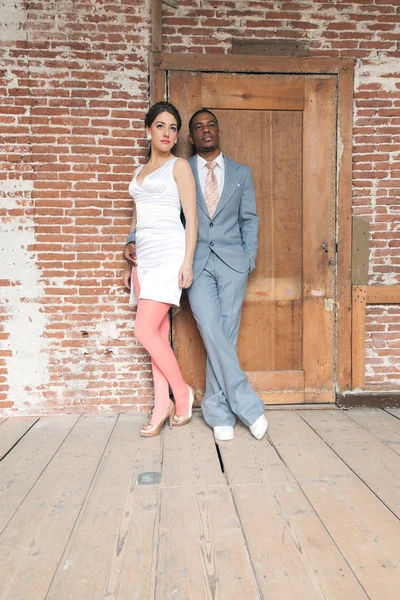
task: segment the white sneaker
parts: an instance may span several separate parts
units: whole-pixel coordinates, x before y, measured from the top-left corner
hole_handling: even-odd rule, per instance
[[[215,440],[220,441],[228,441],[234,439],[234,428],[230,426],[217,426],[213,428],[214,436]]]
[[[249,428],[252,434],[256,439],[261,440],[265,434],[267,430],[268,424],[266,417],[262,414]]]

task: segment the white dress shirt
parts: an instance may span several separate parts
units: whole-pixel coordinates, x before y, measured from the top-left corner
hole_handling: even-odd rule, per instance
[[[218,157],[214,161],[217,165],[214,170],[216,177],[218,186],[219,196],[221,197],[222,192],[224,184],[225,171],[225,167],[224,158],[221,152]],[[206,166],[207,161],[198,155],[197,156],[197,163],[200,186],[204,196],[206,178],[207,176],[208,170]]]

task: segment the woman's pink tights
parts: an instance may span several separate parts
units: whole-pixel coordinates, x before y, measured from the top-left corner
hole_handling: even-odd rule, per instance
[[[151,424],[156,424],[165,414],[170,401],[169,394],[169,384],[171,387],[175,401],[177,415],[182,415],[186,413],[188,407],[189,391],[180,371],[176,358],[169,342],[169,313],[170,305],[165,303],[146,299],[139,299],[138,304],[135,325],[135,336],[151,356],[154,385],[155,401]],[[136,293],[139,297],[140,288],[136,269],[132,269]]]

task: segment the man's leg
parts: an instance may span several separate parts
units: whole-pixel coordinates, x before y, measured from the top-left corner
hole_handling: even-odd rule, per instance
[[[189,301],[207,352],[206,375],[206,392],[201,404],[203,415],[205,420],[211,427],[222,426],[226,426],[233,427],[236,421],[236,417],[232,411],[222,390],[212,362],[209,355],[211,345],[208,341],[209,337],[209,331],[212,322],[220,320],[220,312],[218,292],[216,278],[214,272],[214,257],[211,255],[206,267],[188,290]]]
[[[247,377],[240,367],[235,345],[229,337],[237,338],[238,323],[234,326],[228,323],[227,315],[231,312],[239,315],[247,283],[247,275],[238,273],[228,267],[214,255],[212,255],[213,268],[214,272],[212,277],[208,266],[192,285],[189,291],[189,301],[203,339],[210,363],[220,390],[220,394],[204,397],[202,404],[203,412],[206,422],[211,426],[234,425],[234,414],[229,415],[228,408],[242,420],[247,426],[251,425],[264,413],[264,404],[248,383]],[[230,406],[226,408],[226,399]],[[233,281],[230,287],[228,280]]]
[[[248,272],[244,273],[237,272],[232,269],[216,256],[215,264],[220,302],[222,322],[225,334],[234,347],[237,359],[237,353],[236,349],[240,325],[242,307],[248,283]],[[234,410],[236,415],[247,425],[251,425],[264,415],[264,404],[257,394],[252,389],[244,372],[242,372],[246,380],[245,392],[238,395],[237,400],[239,407],[239,411]],[[228,395],[228,403],[230,399]]]
[[[216,256],[216,271],[220,303],[221,315],[224,331],[226,336],[236,348],[237,344],[241,318],[242,305],[244,299],[248,281],[248,273],[239,273],[230,268]]]
[[[240,325],[241,311],[241,303],[239,308],[232,306],[232,294],[234,290],[231,289],[233,281],[231,276],[227,280],[227,285],[218,278],[218,273],[217,264],[219,259],[215,256],[213,259],[214,277],[217,282],[218,296],[223,328],[226,336],[236,347]],[[219,403],[223,402],[227,402],[226,398],[221,390],[211,362],[207,354],[206,365],[206,389],[205,393],[206,403],[208,398],[218,395]],[[247,281],[247,274],[242,277]],[[225,290],[226,294],[223,293]]]

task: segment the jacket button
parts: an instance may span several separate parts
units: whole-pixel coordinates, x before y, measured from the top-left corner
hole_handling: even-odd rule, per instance
[[[214,242],[212,240],[210,243],[210,246],[214,246]]]
[[[215,225],[211,222],[209,226],[212,227]]]

